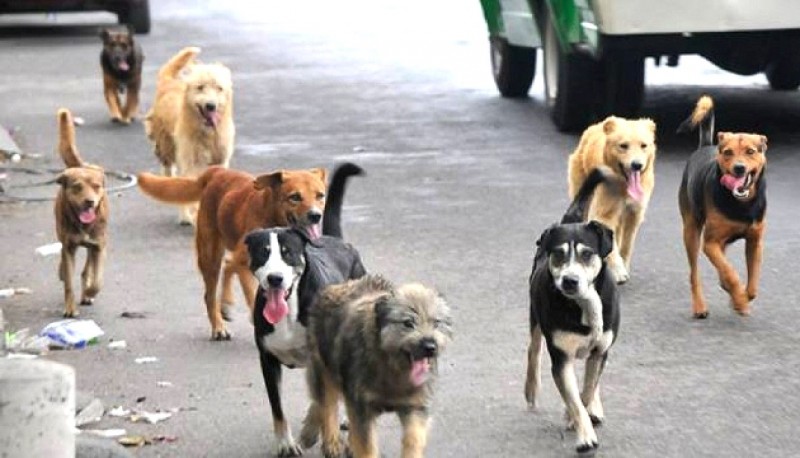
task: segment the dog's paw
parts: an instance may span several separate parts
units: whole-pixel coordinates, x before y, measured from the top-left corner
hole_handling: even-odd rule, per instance
[[[233,306],[232,304],[222,304],[221,307],[221,315],[224,321],[233,322],[233,314],[232,310]]]
[[[193,226],[193,221],[181,218],[179,221],[179,225],[184,227]]]
[[[63,317],[66,318],[74,318],[79,316],[81,314],[76,310],[65,310],[63,314]]]
[[[596,439],[595,441],[591,442],[587,442],[583,443],[579,441],[576,445],[576,452],[580,454],[592,453],[600,446]]]
[[[630,276],[628,270],[622,265],[617,264],[612,270],[612,275],[614,280],[616,284],[625,284],[630,280]]]
[[[594,430],[590,427],[585,431],[581,432],[579,431],[577,440],[576,445],[576,451],[579,453],[587,453],[592,452],[598,448],[599,444],[597,436]]]
[[[94,301],[94,298],[92,297],[85,297],[81,299],[80,304],[80,305],[85,306],[89,306],[93,305]]]
[[[603,424],[604,419],[602,416],[598,416],[594,414],[589,414],[590,419],[593,425],[595,426],[599,426]]]
[[[696,312],[693,313],[693,318],[698,320],[702,320],[708,318],[709,314],[710,313],[706,310],[702,311]]]
[[[211,341],[230,341],[232,337],[232,335],[228,330],[224,329],[220,330],[212,331]]]
[[[273,454],[276,456],[281,458],[302,456],[303,450],[301,446],[294,442],[294,440],[289,436],[285,436],[281,438],[276,438],[277,441],[274,447]]]

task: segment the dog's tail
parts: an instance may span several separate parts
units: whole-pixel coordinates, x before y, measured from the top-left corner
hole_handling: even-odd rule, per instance
[[[698,129],[699,131],[699,147],[701,147],[713,145],[713,138],[715,125],[714,104],[712,98],[707,95],[702,95],[698,101],[690,117],[683,121],[677,129],[677,133],[683,133]]]
[[[601,183],[605,183],[609,188],[622,194],[627,184],[621,179],[607,166],[599,166],[591,171],[576,194],[572,202],[566,211],[561,221],[561,224],[584,222],[588,205],[595,190]]]
[[[198,47],[185,47],[167,61],[167,63],[162,66],[158,74],[158,79],[173,79],[177,78],[179,72],[195,58],[202,50]]]
[[[184,204],[196,202],[200,200],[204,189],[209,177],[209,170],[198,177],[165,177],[145,172],[137,175],[138,184],[141,190],[146,194],[160,201],[175,204]]]
[[[328,190],[328,195],[323,216],[323,235],[334,236],[332,237],[343,238],[341,226],[341,212],[347,181],[349,177],[353,176],[364,175],[364,170],[359,166],[350,162],[346,162],[336,167],[333,173]]]
[[[59,142],[58,143],[58,152],[67,167],[80,167],[84,165],[83,161],[76,146],[75,133],[75,129],[72,114],[67,108],[60,108],[57,113]]]

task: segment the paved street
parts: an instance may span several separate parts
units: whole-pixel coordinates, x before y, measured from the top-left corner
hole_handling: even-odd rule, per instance
[[[563,408],[545,360],[541,409],[530,413],[523,398],[524,364],[528,340],[527,284],[535,238],[566,209],[566,159],[579,137],[556,132],[543,101],[541,67],[529,100],[500,99],[491,77],[486,31],[478,1],[228,2],[205,0],[188,12],[180,8],[188,2],[152,0],[153,32],[139,38],[146,56],[142,99],[146,110],[152,101],[157,67],[184,45],[200,45],[204,61],[222,61],[234,71],[237,138],[232,167],[256,173],[282,168],[329,167],[346,159],[362,165],[369,175],[351,181],[343,214],[344,236],[360,250],[367,268],[399,282],[418,280],[442,290],[454,310],[456,337],[441,363],[427,457],[552,457],[573,455],[575,434],[564,430]],[[763,76],[743,78],[722,72],[698,58],[686,58],[678,68],[649,68],[644,114],[659,123],[656,189],[635,249],[632,281],[622,288],[622,328],[601,385],[608,422],[598,430],[601,445],[598,457],[792,456],[800,447],[798,398],[800,298],[797,286],[800,147],[800,94],[770,92]],[[76,367],[78,388],[96,395],[108,406],[131,406],[142,396],[144,409],[188,408],[162,423],[149,426],[106,417],[97,427],[123,427],[134,433],[176,435],[176,443],[145,446],[137,456],[267,457],[272,443],[272,424],[244,300],[239,296],[231,342],[212,342],[194,257],[192,229],[177,225],[177,209],[150,200],[134,189],[111,196],[110,246],[105,286],[93,308],[81,307],[82,317],[94,319],[106,332],[100,344],[86,349],[52,353],[47,357]],[[703,92],[716,97],[718,129],[762,132],[769,137],[769,215],[761,290],[750,319],[735,316],[709,262],[702,257],[703,279],[711,314],[707,321],[691,320],[687,267],[681,237],[677,190],[684,162],[697,143],[695,136],[678,137],[673,132]],[[8,27],[13,17],[0,17],[0,123],[16,128],[27,151],[44,153],[44,160],[25,162],[28,166],[61,167],[55,153],[57,108],[68,107],[86,120],[76,133],[84,158],[116,171],[159,170],[140,123],[127,127],[110,124],[103,99],[96,24],[110,15],[59,16],[57,22],[75,20],[76,26],[54,29],[40,18],[37,27]],[[35,247],[56,241],[51,203],[0,204],[0,287],[31,287],[33,294],[0,300],[10,327],[37,329],[61,317],[63,289],[57,278],[58,257],[36,257]],[[294,369],[284,376],[285,409],[297,434],[307,401],[303,373]],[[399,426],[394,416],[379,422],[383,456],[399,456]],[[743,245],[739,242],[728,251],[743,274]],[[126,350],[109,350],[106,345],[110,339],[128,341]],[[122,311],[144,312],[145,319],[119,318]],[[139,356],[157,356],[156,364],[134,364]],[[321,457],[318,446],[305,455]]]

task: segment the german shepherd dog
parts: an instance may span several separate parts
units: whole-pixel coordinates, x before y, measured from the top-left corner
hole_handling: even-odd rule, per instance
[[[711,97],[703,96],[698,101],[693,113],[679,128],[679,133],[699,127],[699,147],[687,162],[679,191],[679,203],[683,224],[684,243],[689,263],[693,316],[698,319],[707,318],[708,310],[703,296],[697,261],[702,239],[702,249],[718,272],[721,286],[730,294],[733,309],[741,315],[750,315],[750,302],[756,297],[761,269],[764,235],[766,227],[766,163],[767,137],[757,134],[722,132],[717,134],[717,145],[713,145],[714,129],[714,107]],[[745,251],[748,276],[747,284],[742,284],[736,271],[724,255],[728,245],[742,238],[746,241]]]
[[[112,121],[127,124],[134,120],[138,114],[139,96],[142,81],[141,76],[144,57],[141,47],[134,39],[134,33],[131,27],[126,28],[111,28],[103,29],[100,34],[103,42],[103,47],[100,57],[100,61],[103,74],[104,95]],[[126,99],[125,104],[121,106],[119,94],[124,92]]]

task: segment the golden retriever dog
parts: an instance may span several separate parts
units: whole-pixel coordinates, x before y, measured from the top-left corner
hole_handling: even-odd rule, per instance
[[[221,64],[205,64],[197,62],[195,58],[200,52],[199,48],[188,46],[171,58],[159,71],[154,105],[145,118],[144,125],[148,138],[153,142],[155,154],[163,166],[163,174],[167,176],[197,177],[210,165],[220,165],[227,168],[233,153],[235,130],[233,118],[233,89],[230,69]],[[186,205],[181,208],[179,221],[183,224],[194,224],[196,205]]]
[[[655,139],[656,124],[650,119],[632,120],[611,116],[603,121],[593,125],[585,130],[576,149],[569,158],[568,175],[569,196],[573,198],[590,172],[598,166],[604,165],[612,169],[627,185],[627,192],[621,194],[608,187],[597,188],[585,219],[598,221],[611,228],[615,234],[614,248],[607,259],[616,283],[624,283],[628,280],[635,237],[642,222],[654,187],[654,169],[656,148]]]
[[[57,236],[62,245],[61,260],[59,271],[60,280],[64,283],[65,303],[64,317],[74,317],[78,315],[72,285],[72,279],[75,268],[75,256],[78,248],[83,247],[87,249],[86,263],[82,275],[82,291],[80,303],[84,305],[91,305],[102,286],[103,278],[103,266],[106,254],[107,240],[106,228],[109,214],[108,201],[105,190],[105,175],[102,168],[85,163],[81,158],[75,143],[75,133],[71,112],[62,108],[58,112],[59,138],[58,151],[67,167],[55,181],[60,185],[54,208]]]

